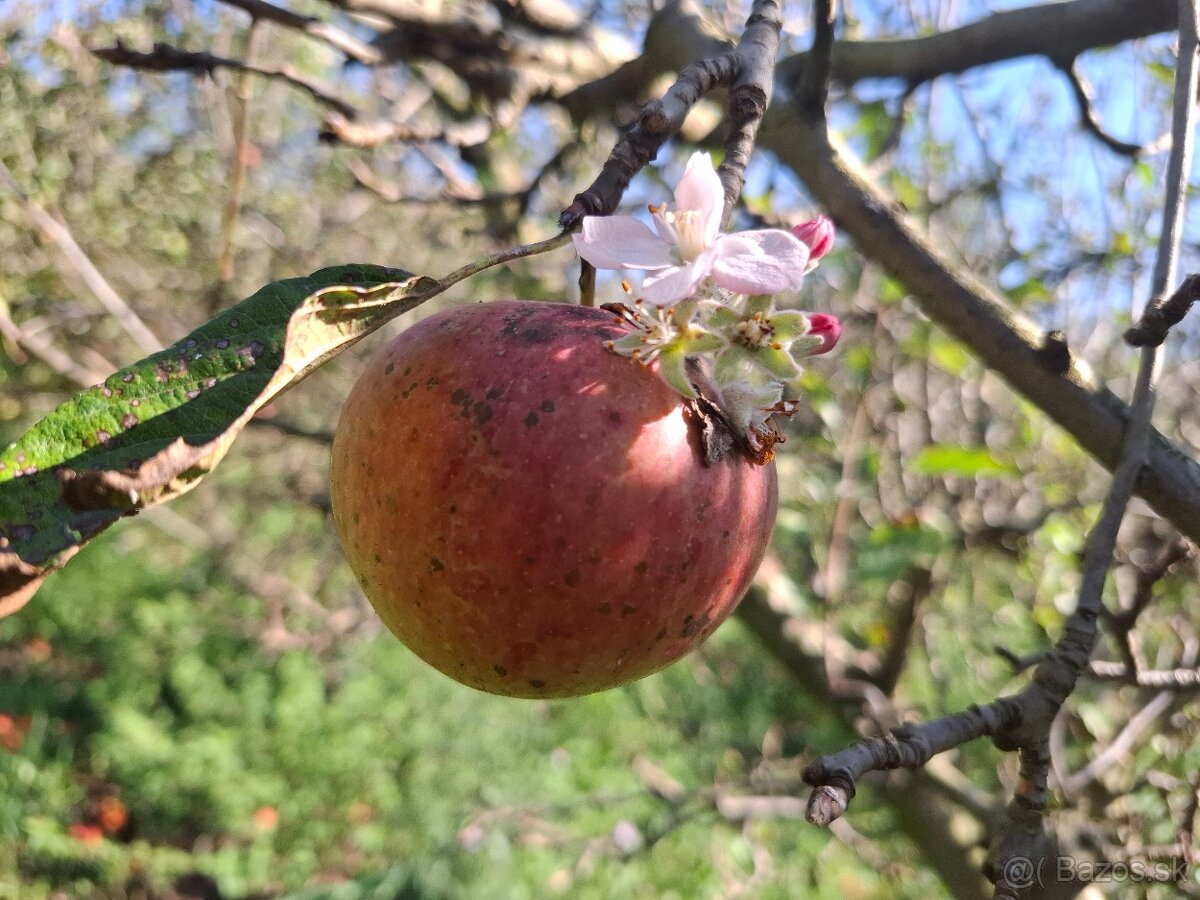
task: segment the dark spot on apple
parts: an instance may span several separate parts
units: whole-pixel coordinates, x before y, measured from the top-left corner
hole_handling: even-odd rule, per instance
[[[481,401],[476,401],[472,408],[472,414],[478,424],[482,425],[492,418],[493,411],[491,406]]]
[[[448,510],[450,514],[454,514],[457,512],[457,508],[455,504],[451,504]]]
[[[552,400],[546,399],[540,405],[541,410],[546,413],[550,413],[555,411],[555,405]]]
[[[539,311],[531,309],[524,309],[512,315],[505,317],[505,324],[500,331],[500,335],[509,336],[515,335],[520,325],[527,319]]]
[[[534,565],[536,561],[535,557],[531,555],[528,555],[523,558],[524,565]]]
[[[395,362],[389,362],[385,367],[384,373],[390,376],[395,369]]]
[[[581,579],[581,574],[578,569],[572,569],[564,574],[563,579],[566,584],[570,587],[574,587],[578,585]]]
[[[528,429],[533,427],[539,422],[539,418],[536,412],[531,411],[524,419],[524,424]]]
[[[633,567],[635,572],[639,575],[644,575],[648,569],[648,562],[644,560],[639,562]]]
[[[621,614],[624,618],[636,612],[636,606],[632,604],[626,603],[622,605]]]
[[[528,682],[530,686],[535,689],[541,689],[545,687],[545,681],[540,679],[532,679]]]
[[[456,405],[463,404],[470,401],[468,393],[465,389],[460,387],[453,391],[450,396],[450,402]]]
[[[711,621],[706,611],[700,619],[695,619],[690,615],[684,618],[684,627],[680,633],[680,638],[691,638],[701,634]]]
[[[360,514],[355,510],[352,517],[354,524],[358,524],[360,520]]]
[[[430,562],[430,571],[437,572],[444,570],[445,566],[437,557],[431,557]]]
[[[665,637],[667,632],[666,628],[662,628],[655,637],[655,642],[660,642]]]
[[[402,376],[407,376],[411,373],[412,369],[412,366],[407,366],[402,373]]]
[[[499,664],[494,664],[493,669],[497,675],[503,677],[507,676],[508,672],[506,668]]]
[[[728,539],[731,535],[731,534],[730,530],[723,530],[722,533],[722,538],[724,539]]]
[[[495,400],[502,396],[503,392],[503,388],[495,387],[490,389],[485,396],[487,400]]]
[[[612,604],[608,602],[602,602],[597,608],[599,613],[606,616],[611,614],[612,610]]]
[[[607,413],[608,422],[615,426],[619,426],[623,421],[623,415],[618,411],[612,410]]]

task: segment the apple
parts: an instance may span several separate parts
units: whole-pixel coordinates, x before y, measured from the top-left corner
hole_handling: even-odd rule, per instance
[[[756,465],[739,451],[707,466],[699,429],[683,399],[650,368],[605,348],[628,331],[615,314],[599,309],[540,302],[497,301],[450,308],[411,326],[374,357],[349,395],[332,443],[332,514],[348,562],[381,619],[410,650],[451,678],[482,691],[518,697],[570,697],[611,688],[660,670],[698,645],[729,615],[748,587],[768,544],[778,505],[775,465]]]

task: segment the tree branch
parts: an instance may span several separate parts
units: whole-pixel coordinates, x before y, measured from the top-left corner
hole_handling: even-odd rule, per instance
[[[154,353],[163,348],[162,343],[124,299],[115,290],[75,240],[67,226],[51,215],[19,187],[8,168],[0,160],[0,184],[15,195],[31,220],[58,246],[63,256],[93,294],[144,353]]]
[[[717,169],[724,191],[723,226],[727,226],[743,189],[746,169],[753,151],[757,132],[770,102],[774,81],[774,71],[782,26],[782,10],[780,0],[755,0],[736,50],[737,73],[729,94],[728,117],[730,131],[725,142],[725,157]]]
[[[336,49],[350,58],[367,65],[374,65],[383,61],[383,55],[379,49],[330,23],[312,16],[300,15],[262,0],[220,0],[220,2],[248,13],[254,21],[264,20],[303,33]]]
[[[1011,309],[1001,296],[955,265],[855,163],[832,147],[823,126],[803,120],[794,108],[777,105],[769,112],[759,135],[759,145],[772,151],[803,180],[814,196],[861,251],[905,285],[922,311],[1075,437],[1082,447],[1109,470],[1117,467],[1121,451],[1112,436],[1125,433],[1129,420],[1129,408],[1110,392],[1097,386],[1086,366],[1057,344],[1052,358],[1043,348],[1045,333]],[[1200,465],[1152,429],[1147,461],[1137,480],[1137,493],[1187,536],[1200,541]]]
[[[941,76],[1020,57],[1043,56],[1053,59],[1073,59],[1085,51],[1176,29],[1179,18],[1174,0],[1143,0],[1135,5],[1122,0],[1071,0],[1064,2],[1041,4],[995,13],[967,25],[928,36],[905,39],[870,41],[836,41],[832,48],[832,80],[847,86],[866,79],[900,79],[912,87]],[[802,82],[808,54],[798,54],[780,62],[777,72],[785,85],[794,91]]]
[[[1078,105],[1081,119],[1084,129],[1118,154],[1134,158],[1144,152],[1144,148],[1140,145],[1119,140],[1106,132],[1096,116],[1089,90],[1076,68],[1075,59],[1063,59],[1055,63],[1065,77]]]
[[[1200,299],[1200,275],[1193,275],[1186,278],[1178,290],[1167,299],[1158,298],[1149,303],[1139,321],[1125,333],[1124,338],[1131,346],[1157,346],[1164,341],[1170,328],[1182,321],[1193,304]]]
[[[637,122],[618,142],[604,164],[600,173],[589,187],[577,195],[559,217],[560,228],[573,231],[587,215],[609,215],[617,208],[632,178],[654,158],[661,146],[679,131],[687,115],[699,100],[716,88],[728,86],[737,74],[737,61],[734,51],[715,57],[701,60],[686,67],[663,97],[646,104]]]
[[[219,68],[248,72],[265,77],[280,80],[304,91],[319,103],[349,119],[355,118],[358,112],[349,102],[337,96],[331,88],[301,74],[289,66],[273,67],[252,64],[203,52],[184,51],[164,43],[155,43],[151,52],[144,53],[130,49],[121,40],[113,47],[92,49],[93,54],[109,63],[136,69],[161,72],[184,71],[211,76]]]

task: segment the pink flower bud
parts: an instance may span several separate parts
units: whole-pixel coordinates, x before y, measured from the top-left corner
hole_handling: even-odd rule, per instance
[[[833,247],[835,236],[835,229],[831,220],[823,214],[813,219],[797,225],[791,228],[791,233],[808,247],[810,263],[814,263],[829,252]]]
[[[819,348],[813,351],[810,355],[819,355],[832,350],[839,340],[842,332],[842,327],[838,317],[829,314],[819,313],[811,313],[809,317],[810,327],[807,335],[821,338],[822,342]]]

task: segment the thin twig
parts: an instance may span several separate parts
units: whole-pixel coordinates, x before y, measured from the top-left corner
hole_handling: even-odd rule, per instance
[[[441,142],[457,147],[475,146],[487,140],[493,129],[493,124],[487,119],[475,119],[468,122],[444,126],[382,120],[372,121],[355,121],[353,116],[331,114],[325,120],[320,138],[327,141],[336,141],[350,146],[367,149],[377,147],[390,142],[412,143]]]
[[[1055,64],[1065,77],[1078,105],[1081,121],[1086,131],[1091,134],[1116,153],[1128,157],[1136,157],[1142,154],[1145,148],[1140,145],[1120,140],[1107,133],[1097,119],[1088,87],[1077,70],[1075,58],[1064,60],[1055,60]]]
[[[1140,736],[1163,717],[1178,702],[1178,691],[1166,689],[1156,694],[1144,707],[1131,716],[1114,739],[1101,752],[1097,754],[1077,773],[1064,775],[1060,780],[1063,791],[1068,797],[1076,796],[1101,775],[1113,764],[1131,751]],[[1193,643],[1184,653],[1184,665],[1194,671],[1197,650],[1200,645]]]
[[[1097,639],[1097,622],[1103,609],[1103,592],[1121,522],[1149,450],[1150,422],[1155,397],[1154,384],[1158,361],[1157,346],[1143,347],[1122,452],[1100,515],[1088,538],[1077,605],[1052,653],[1036,667],[1031,684],[1022,693],[1024,720],[1010,737],[1021,750],[1021,778],[1009,809],[1009,822],[992,861],[994,872],[1004,873],[1013,858],[1039,859],[1034,848],[1045,845],[1042,824],[1047,802],[1046,784],[1050,765],[1047,741],[1050,726],[1087,665]],[[1163,219],[1152,284],[1154,296],[1161,296],[1175,279],[1176,262],[1182,234],[1185,189],[1192,156],[1194,100],[1197,85],[1198,13],[1197,0],[1179,0],[1180,36],[1180,60],[1175,84],[1172,151],[1170,156]],[[1016,897],[1020,888],[1001,878],[997,883],[996,897]]]
[[[1092,678],[1103,681],[1114,681],[1146,688],[1156,688],[1179,693],[1200,691],[1200,669],[1189,667],[1170,669],[1148,669],[1132,670],[1124,663],[1098,660],[1090,663],[1087,674]]]
[[[367,65],[375,65],[383,61],[383,55],[379,49],[330,23],[311,16],[301,15],[273,5],[263,0],[219,0],[225,4],[247,12],[255,22],[268,21],[303,33],[335,48],[350,58]]]
[[[161,72],[184,71],[211,76],[216,69],[225,68],[237,71],[247,71],[263,77],[280,80],[309,94],[313,99],[347,119],[355,119],[357,108],[339,96],[329,87],[300,73],[290,66],[276,67],[249,64],[245,61],[217,56],[204,52],[184,51],[164,43],[155,43],[151,52],[144,53],[130,49],[121,40],[113,47],[92,49],[92,54],[112,64],[130,68]]]
[[[686,117],[699,100],[716,88],[730,88],[730,110],[733,132],[726,144],[727,160],[719,168],[725,196],[724,214],[726,223],[743,185],[745,168],[771,94],[782,16],[779,0],[754,0],[741,40],[733,50],[691,63],[680,71],[678,78],[662,97],[645,105],[636,124],[618,141],[596,179],[560,214],[559,226],[568,231],[576,229],[584,217],[608,215],[616,209],[633,176],[655,158],[660,147],[680,130]]]
[[[571,235],[565,231],[558,234],[542,241],[503,250],[461,268],[439,280],[439,292],[465,279],[497,265],[550,251],[571,243]]]
[[[855,780],[871,770],[922,765],[931,755],[984,735],[992,735],[1001,749],[1020,751],[1020,786],[1009,809],[1009,827],[993,860],[992,871],[1004,873],[1007,861],[1019,855],[1038,860],[1054,842],[1043,833],[1042,822],[1047,796],[1046,785],[1050,759],[1047,734],[1057,712],[1072,691],[1096,641],[1096,621],[1101,613],[1101,597],[1119,524],[1148,451],[1156,351],[1146,347],[1142,356],[1122,453],[1100,520],[1090,535],[1078,605],[1054,651],[1039,663],[1030,685],[1019,694],[923,724],[905,726],[880,739],[864,742],[813,763],[804,771],[805,780],[814,786],[809,805],[809,820],[824,824],[840,815],[853,795]],[[1163,231],[1155,274],[1155,294],[1173,281],[1182,215],[1182,189],[1190,161],[1192,100],[1196,86],[1196,0],[1181,0],[1181,67],[1176,86],[1174,136]],[[810,104],[803,112],[809,124],[823,123],[822,110]],[[997,897],[1015,896],[1014,887],[1001,878],[997,885]],[[817,10],[819,33],[823,11]]]
[[[814,824],[824,826],[842,815],[855,793],[855,784],[865,773],[900,768],[917,768],[924,765],[932,756],[984,736],[997,736],[1009,730],[1020,721],[1021,709],[1015,698],[1009,697],[923,723],[901,726],[884,737],[862,741],[840,752],[819,758],[805,768],[803,778],[814,788],[809,797],[807,819]]]
[[[1200,275],[1190,275],[1170,298],[1164,299],[1160,297],[1148,304],[1139,321],[1125,333],[1124,340],[1132,346],[1157,346],[1164,341],[1170,328],[1182,321],[1193,304],[1200,299]]]
[[[237,90],[238,109],[233,128],[234,144],[232,153],[229,190],[223,210],[220,238],[221,249],[218,258],[218,290],[214,292],[210,313],[215,313],[229,283],[233,280],[235,269],[235,242],[250,154],[250,114],[253,97],[253,75],[248,69],[240,73]],[[255,65],[260,45],[265,35],[258,18],[254,18],[247,33],[245,57],[248,65]]]
[[[67,226],[45,210],[18,186],[10,170],[0,160],[0,184],[16,196],[29,217],[59,248],[63,256],[93,294],[141,349],[148,354],[162,349],[163,344],[129,305],[114,289],[75,240]]]
[[[616,209],[634,175],[655,158],[660,147],[677,133],[691,109],[708,93],[719,87],[727,87],[736,75],[737,63],[735,53],[731,52],[691,64],[681,71],[677,80],[661,98],[652,101],[644,107],[637,123],[617,143],[597,177],[589,187],[577,195],[560,216],[559,226],[568,231],[575,229],[585,216],[606,216]]]
[[[40,360],[60,375],[82,388],[90,387],[102,381],[108,375],[89,368],[77,362],[42,335],[23,329],[13,321],[8,312],[8,304],[0,298],[0,335],[13,344]]]

